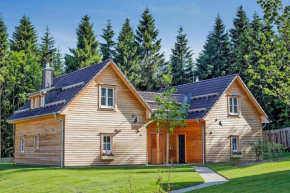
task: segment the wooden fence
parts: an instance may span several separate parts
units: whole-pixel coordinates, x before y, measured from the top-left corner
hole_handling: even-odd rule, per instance
[[[263,140],[267,142],[273,142],[281,144],[285,147],[289,149],[290,149],[290,128],[282,128],[284,129],[267,130],[263,130]]]

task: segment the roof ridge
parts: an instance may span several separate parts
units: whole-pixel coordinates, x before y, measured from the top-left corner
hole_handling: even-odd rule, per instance
[[[96,63],[92,65],[86,67],[73,71],[66,74],[64,74],[53,79],[57,79],[68,75],[82,70],[93,67],[97,65],[99,65],[107,61],[108,62],[112,60],[110,59],[106,59],[108,60],[105,60],[99,63]]]
[[[181,86],[185,85],[198,83],[211,80],[216,79],[223,78],[229,76],[233,76],[234,75],[238,76],[238,74],[228,74],[230,75],[221,76],[213,78],[203,80],[197,81],[199,82],[194,82],[182,84],[173,86],[165,87],[160,89],[160,90],[163,89],[170,88],[174,87]]]
[[[155,92],[145,91],[136,91],[138,92],[149,93],[161,94],[163,94],[159,92]],[[179,94],[175,93],[171,95],[179,95],[186,96],[183,94]]]

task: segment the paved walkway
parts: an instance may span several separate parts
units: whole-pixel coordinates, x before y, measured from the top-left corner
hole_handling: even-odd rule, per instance
[[[200,175],[204,180],[205,182],[202,184],[186,188],[176,190],[169,192],[172,193],[183,193],[194,190],[206,187],[215,185],[222,184],[226,182],[228,182],[228,180],[224,177],[218,174],[212,170],[206,167],[200,167],[194,166],[194,168]]]

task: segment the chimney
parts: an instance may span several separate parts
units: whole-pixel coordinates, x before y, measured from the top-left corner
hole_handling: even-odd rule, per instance
[[[50,66],[49,63],[46,63],[46,67],[43,69],[42,74],[42,88],[45,89],[43,88],[47,88],[51,87],[52,83],[53,85],[53,70]]]

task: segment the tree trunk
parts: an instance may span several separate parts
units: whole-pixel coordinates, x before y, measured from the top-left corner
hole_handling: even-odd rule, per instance
[[[168,165],[169,161],[169,132],[167,128],[167,130],[166,139],[167,137],[166,142],[166,165]]]

